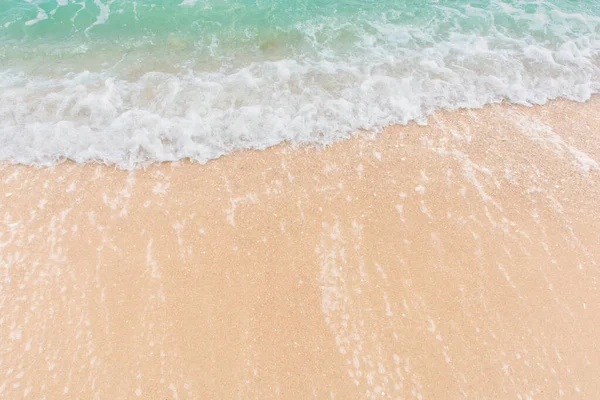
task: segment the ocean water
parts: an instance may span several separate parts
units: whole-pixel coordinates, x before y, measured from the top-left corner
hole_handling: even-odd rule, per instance
[[[378,129],[393,123],[420,121],[439,108],[478,107],[503,100],[521,104],[541,104],[558,96],[583,102],[600,90],[600,1],[594,0],[326,0],[4,0],[0,2],[0,160],[32,164],[51,164],[68,158],[80,162],[96,160],[128,168],[151,162],[188,158],[204,162],[237,149],[263,148],[284,142],[324,144],[350,136],[359,129]]]

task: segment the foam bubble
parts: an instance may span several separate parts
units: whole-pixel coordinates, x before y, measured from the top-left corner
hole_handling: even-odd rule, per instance
[[[0,82],[0,159],[27,163],[51,163],[64,157],[78,161],[101,160],[127,168],[140,163],[188,158],[203,162],[236,149],[249,148],[260,149],[286,141],[294,143],[328,143],[345,137],[360,128],[375,129],[391,123],[403,123],[421,118],[438,108],[477,107],[504,99],[523,104],[539,104],[558,96],[584,101],[600,89],[600,73],[590,64],[579,67],[549,64],[545,52],[525,51],[521,63],[512,65],[513,71],[500,70],[505,63],[488,62],[486,53],[471,52],[472,65],[486,70],[486,74],[466,67],[452,68],[439,57],[424,58],[412,61],[418,64],[402,73],[400,63],[360,66],[326,62],[301,63],[291,60],[255,64],[227,73],[194,73],[180,74],[149,72],[134,80],[118,79],[107,73],[81,73],[53,79],[41,78],[34,79],[21,75],[5,75]],[[544,61],[537,65],[538,54]]]

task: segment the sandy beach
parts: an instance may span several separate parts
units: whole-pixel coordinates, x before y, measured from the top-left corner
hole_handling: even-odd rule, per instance
[[[240,151],[202,165],[189,162],[167,163],[131,171],[103,165],[66,162],[47,168],[0,164],[0,397],[4,399],[308,399],[597,399],[600,392],[600,289],[597,282],[600,276],[600,97],[582,103],[555,101],[540,107],[493,105],[482,109],[435,113],[426,126],[393,126],[378,135],[363,133],[325,148],[281,146],[262,151]]]

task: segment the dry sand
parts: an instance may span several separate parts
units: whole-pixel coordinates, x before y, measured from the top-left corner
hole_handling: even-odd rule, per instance
[[[474,111],[442,112],[431,118],[428,126],[391,127],[377,137],[366,133],[324,149],[280,147],[262,151],[242,151],[203,165],[185,162],[159,165],[131,172],[106,166],[65,163],[50,169],[2,164],[0,168],[0,395],[1,399],[131,399],[324,399],[409,398],[428,399],[597,399],[600,393],[600,234],[600,98],[582,104],[560,101],[534,108],[497,105]]]

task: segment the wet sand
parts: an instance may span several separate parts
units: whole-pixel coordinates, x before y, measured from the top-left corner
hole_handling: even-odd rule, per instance
[[[242,151],[202,165],[185,162],[152,166],[144,170],[124,171],[108,166],[64,163],[50,169],[0,164],[0,397],[4,399],[133,399],[326,399],[398,398],[403,399],[597,399],[600,392],[600,268],[600,99],[596,97],[584,104],[560,101],[533,108],[499,105],[473,111],[442,112],[430,118],[428,126],[390,127],[378,136],[366,133],[323,149],[283,146],[263,151]]]

